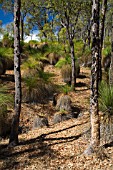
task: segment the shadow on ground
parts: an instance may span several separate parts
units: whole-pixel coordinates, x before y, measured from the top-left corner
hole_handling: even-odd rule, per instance
[[[42,163],[47,157],[48,161],[50,161],[55,158],[56,158],[59,153],[59,151],[56,151],[51,148],[51,146],[56,145],[63,143],[67,143],[76,140],[82,136],[82,134],[76,135],[77,136],[59,137],[49,137],[50,134],[56,134],[63,131],[70,129],[76,126],[79,126],[77,125],[79,124],[75,125],[62,129],[43,134],[35,138],[29,140],[25,140],[20,142],[19,146],[17,146],[13,148],[8,148],[7,145],[0,145],[0,161],[3,161],[3,166],[1,167],[0,168],[3,170],[15,168],[16,169],[22,168],[20,167],[21,165],[23,169],[24,168],[23,165],[26,166],[27,162],[28,164],[29,162],[30,161],[22,162],[26,160],[20,157],[22,157],[26,158],[25,157],[25,155],[29,159],[31,160],[35,158],[41,158]],[[21,161],[20,159],[18,158],[21,158]],[[79,125],[81,125],[80,123]],[[20,160],[20,162],[18,161]]]

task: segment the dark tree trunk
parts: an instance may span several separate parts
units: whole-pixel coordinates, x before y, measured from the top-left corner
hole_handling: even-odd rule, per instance
[[[109,72],[109,85],[112,86],[113,86],[113,12],[112,15],[112,30],[111,43],[111,60]]]
[[[90,25],[88,28],[88,45],[90,49],[91,41],[91,22]]]
[[[99,121],[98,104],[98,71],[99,49],[100,45],[99,44],[99,10],[100,0],[93,0],[92,13],[92,59],[91,76],[91,88],[90,105],[91,123],[91,141],[90,146],[85,152],[86,154],[90,154],[94,151],[96,147],[99,147],[100,143],[100,126]]]
[[[100,49],[99,40],[99,12],[100,4],[100,0],[93,0],[93,6],[92,13],[93,17],[92,34],[93,34],[92,41],[92,60],[91,77],[91,95],[90,100],[91,122],[91,145],[95,146],[99,146],[100,142],[100,126],[99,122],[98,105],[98,73],[99,53],[99,47]]]
[[[11,133],[10,136],[9,145],[17,145],[18,143],[18,133],[19,123],[21,107],[21,82],[20,65],[20,12],[21,0],[15,0],[14,5],[14,67],[15,83],[15,114],[12,121]]]
[[[102,16],[100,26],[100,48],[99,61],[99,83],[102,79],[102,65],[101,67],[102,53],[103,44],[104,34],[105,20],[105,19],[107,8],[107,0],[103,0],[102,8],[101,12],[102,10],[101,14]]]
[[[72,90],[74,90],[76,82],[76,73],[75,75],[76,71],[75,64],[75,59],[74,48],[74,44],[73,40],[70,40],[70,46],[71,54],[71,58],[72,72],[72,77],[71,82]]]
[[[22,16],[22,13],[21,15],[21,40],[24,41],[24,20]]]

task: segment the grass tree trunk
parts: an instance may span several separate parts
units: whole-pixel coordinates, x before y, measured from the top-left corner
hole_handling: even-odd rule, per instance
[[[92,13],[92,31],[92,59],[91,76],[91,91],[90,102],[91,126],[91,142],[90,146],[85,152],[86,154],[90,154],[94,151],[95,147],[98,147],[100,143],[100,126],[99,121],[98,104],[98,71],[99,49],[100,45],[99,47],[99,2],[101,1],[97,0],[93,0]]]
[[[112,15],[112,30],[111,43],[111,60],[109,72],[109,85],[112,86],[113,86],[113,12]]]
[[[10,136],[9,145],[13,146],[18,144],[18,131],[20,115],[21,107],[21,82],[20,65],[20,10],[21,0],[15,0],[14,3],[14,67],[15,83],[15,114],[12,121],[11,133]]]

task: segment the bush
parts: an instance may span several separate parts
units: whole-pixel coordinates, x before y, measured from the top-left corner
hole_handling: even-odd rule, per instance
[[[70,55],[66,55],[65,57],[60,59],[56,64],[55,66],[59,68],[63,68],[61,67],[67,64],[71,64],[71,59]]]
[[[100,108],[104,113],[105,114],[109,115],[107,116],[113,115],[113,87],[108,85],[106,82],[102,81],[99,87],[99,100]]]
[[[102,52],[102,54],[104,57],[112,55],[111,54],[111,46],[108,46],[105,48],[104,49]]]
[[[6,33],[3,37],[2,41],[3,47],[10,47],[8,48],[13,47],[14,41],[14,39],[7,34]]]
[[[25,83],[23,88],[22,91],[22,98],[24,102],[35,103],[46,103],[48,100],[53,94],[56,90],[55,86],[52,84],[51,83],[51,82],[43,80],[44,79],[35,76],[34,78],[31,74],[31,76],[26,76],[28,77],[24,78],[24,83]],[[46,78],[47,80],[47,77]]]
[[[70,84],[71,84],[71,74],[72,72],[71,65],[67,64],[65,65],[63,65],[61,69],[61,74],[64,82]]]
[[[33,124],[33,128],[37,128],[47,126],[48,128],[49,124],[48,119],[46,116],[38,115],[34,120]]]
[[[5,92],[8,92],[5,90],[8,90],[2,87],[0,90],[0,136],[2,137],[6,137],[8,133],[9,134],[10,133],[11,123],[11,117],[12,119],[11,115],[12,117],[11,113],[9,116],[8,112],[8,108],[10,105],[10,108],[13,104],[13,97]]]
[[[63,65],[61,69],[61,74],[64,81],[65,82],[71,84],[71,83],[72,69],[70,64],[65,64],[67,65]],[[76,71],[76,76],[77,78],[80,72],[80,67],[78,63],[76,61],[75,65]]]
[[[113,132],[113,86],[110,87],[107,83],[103,81],[103,83],[102,81],[99,87],[99,105],[100,109],[103,113],[103,120],[102,118],[100,125],[101,123],[100,130],[101,138],[105,137],[104,138],[105,142],[107,141],[108,142],[112,142],[107,140],[112,140],[112,137],[111,139]]]

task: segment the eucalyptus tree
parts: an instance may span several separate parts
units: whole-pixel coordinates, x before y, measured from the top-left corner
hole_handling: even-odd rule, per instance
[[[29,14],[30,14],[27,18],[27,22],[32,25],[30,26],[34,29],[38,29],[37,30],[41,31],[45,39],[46,38],[47,38],[46,30],[44,30],[44,25],[49,23],[48,16],[48,12],[47,5],[46,1],[42,1],[36,0],[38,1],[34,0],[31,0],[29,4],[30,5],[30,9]]]
[[[77,24],[82,11],[83,4],[87,2],[86,0],[85,1],[79,0],[48,0],[49,3],[48,4],[49,7],[53,8],[56,13],[58,13],[60,24],[61,22],[62,27],[66,28],[66,32],[68,40],[70,47],[71,55],[72,71],[72,78],[71,85],[73,89],[74,89],[76,82],[76,78],[75,69],[76,71],[75,65],[75,61],[74,44],[74,39],[77,32]]]
[[[19,123],[21,108],[21,81],[20,64],[20,12],[21,0],[15,0],[14,3],[14,67],[15,83],[15,112],[12,122],[10,138],[9,143],[10,146],[13,146],[18,144],[18,135]]]
[[[93,0],[92,11],[92,59],[91,76],[91,88],[90,105],[91,123],[91,140],[90,147],[87,149],[86,149],[85,153],[90,154],[94,151],[96,147],[99,147],[100,143],[100,128],[99,119],[98,102],[98,88],[99,82],[98,78],[99,74],[98,76],[99,57],[100,44],[99,43],[99,20],[100,4],[100,0]]]
[[[75,35],[75,27],[77,23],[78,19],[81,9],[81,4],[83,4],[79,1],[75,1],[63,0],[54,1],[56,0],[50,0],[50,7],[53,7],[54,11],[58,13],[60,22],[61,22],[61,24],[65,29],[66,27],[66,30],[67,34],[70,47],[71,53],[72,72],[72,78],[71,85],[73,89],[73,91],[76,83],[75,64],[75,60],[74,45],[74,40],[73,42]],[[77,6],[78,8],[75,7]]]
[[[20,28],[21,40],[25,40],[24,39],[25,32],[24,34],[25,27],[24,25],[25,23],[26,17],[29,13],[30,9],[31,11],[30,7],[31,7],[27,0],[21,0],[21,10],[20,15],[21,13],[20,17],[21,15],[20,20],[20,25],[21,27]],[[6,11],[6,12],[10,12],[13,16],[14,18],[14,10],[13,1],[11,0],[4,0],[2,4],[2,9]]]

